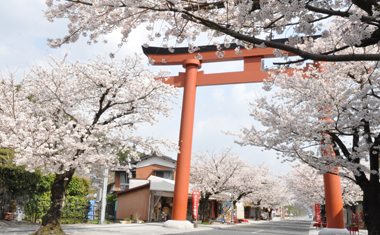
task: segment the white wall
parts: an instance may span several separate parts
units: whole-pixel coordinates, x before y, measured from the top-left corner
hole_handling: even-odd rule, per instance
[[[158,157],[152,157],[145,160],[139,161],[141,162],[136,163],[136,168],[139,168],[147,166],[156,164],[158,165],[167,166],[165,167],[175,168],[175,163],[163,159]]]
[[[130,179],[129,184],[129,189],[131,189],[139,186],[144,185],[150,182],[148,181],[150,180],[136,179]]]

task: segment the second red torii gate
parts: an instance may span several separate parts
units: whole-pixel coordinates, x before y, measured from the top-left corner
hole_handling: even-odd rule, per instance
[[[254,48],[250,50],[242,49],[239,55],[235,52],[236,44],[232,44],[229,48],[222,47],[225,54],[221,59],[216,54],[216,46],[201,46],[199,51],[193,53],[189,53],[187,48],[178,48],[172,53],[166,48],[151,47],[143,48],[144,54],[155,61],[153,65],[181,65],[186,69],[186,73],[181,73],[177,76],[169,77],[169,79],[162,82],[184,88],[179,145],[180,152],[177,158],[177,169],[176,173],[172,215],[172,219],[176,221],[186,221],[187,205],[192,146],[193,131],[196,91],[197,86],[217,85],[262,82],[268,75],[261,70],[262,58],[274,58],[273,48]],[[339,176],[330,174],[324,177],[325,183],[326,199],[326,204],[330,208],[326,208],[328,220],[328,226],[331,228],[344,228],[343,211],[343,204]],[[244,60],[244,71],[238,72],[234,72],[206,74],[202,71],[198,71],[203,63],[227,61],[233,61],[236,60]],[[195,58],[197,53],[201,53],[202,59]],[[294,56],[292,53],[288,56]]]

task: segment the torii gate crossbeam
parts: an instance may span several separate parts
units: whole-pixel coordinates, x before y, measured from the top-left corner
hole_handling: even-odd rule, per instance
[[[222,59],[216,55],[216,46],[203,46],[195,53],[189,53],[187,48],[178,48],[172,53],[166,48],[151,47],[143,48],[144,54],[155,61],[153,65],[182,65],[187,71],[162,82],[179,87],[184,87],[179,146],[180,152],[177,158],[177,164],[172,214],[172,220],[179,222],[168,226],[177,227],[186,227],[186,220],[191,156],[194,118],[196,91],[197,86],[232,84],[262,82],[267,76],[266,72],[261,71],[261,62],[262,58],[270,58],[275,57],[273,54],[273,48],[254,48],[250,50],[241,49],[242,53],[238,55],[235,51],[236,45],[232,44],[229,48],[222,47],[225,53]],[[344,229],[343,210],[343,204],[339,176],[330,174],[325,174],[326,208],[329,228]],[[218,62],[225,61],[233,61],[236,60],[244,60],[244,71],[240,72],[219,73],[213,74],[205,74],[203,71],[197,72],[202,63]],[[202,57],[200,60],[195,58],[197,53],[200,53]],[[293,54],[288,55],[293,57]]]

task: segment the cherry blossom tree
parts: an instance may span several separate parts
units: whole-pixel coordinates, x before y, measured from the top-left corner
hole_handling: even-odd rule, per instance
[[[250,49],[254,46],[269,47],[283,50],[307,59],[322,61],[339,61],[380,60],[379,53],[363,54],[354,53],[354,49],[372,46],[378,47],[380,21],[378,17],[380,13],[380,7],[378,2],[374,0],[363,1],[351,0],[308,1],[240,0],[200,0],[194,1],[176,0],[137,1],[129,0],[47,0],[47,9],[44,16],[50,21],[63,18],[68,18],[68,34],[60,38],[48,40],[50,47],[58,47],[63,44],[76,42],[80,37],[88,37],[88,44],[99,42],[101,37],[120,28],[121,35],[120,46],[127,41],[130,32],[144,22],[148,33],[147,41],[152,41],[156,38],[163,38],[163,46],[171,46],[169,40],[175,38],[174,44],[179,44],[185,41],[189,42],[190,52],[195,52],[197,48],[194,42],[204,32],[210,40],[215,40],[215,45],[224,44],[227,49],[231,42],[236,42],[238,47]],[[285,41],[277,41],[272,39],[291,32]],[[319,33],[321,38],[310,37]],[[277,51],[277,55],[284,56],[281,52]],[[327,28],[329,24],[333,24],[333,28]],[[340,51],[345,53],[335,54]]]
[[[271,173],[269,169],[265,167],[263,171],[266,171],[266,177],[261,179],[256,185],[254,193],[250,194],[243,198],[244,202],[251,204],[256,208],[256,214],[255,218],[258,220],[260,219],[260,211],[263,209],[268,210],[269,214],[269,219],[271,219],[271,215],[274,208],[282,206],[291,204],[294,200],[294,196],[291,190],[287,186],[283,180],[278,176]]]
[[[236,134],[241,138],[237,141],[242,145],[253,145],[275,150],[281,154],[285,161],[292,161],[297,160],[318,169],[318,173],[333,173],[339,165],[340,170],[339,175],[356,183],[363,192],[363,207],[365,222],[369,230],[369,234],[379,234],[380,205],[379,162],[380,134],[379,129],[380,124],[379,113],[380,99],[379,61],[364,62],[324,63],[322,68],[318,62],[308,67],[305,72],[303,67],[287,73],[284,68],[273,73],[263,87],[268,90],[273,86],[278,88],[272,100],[264,97],[258,99],[251,103],[252,109],[251,116],[265,127],[263,130],[258,130],[254,127],[244,128],[240,134]],[[365,55],[367,50],[357,51]]]
[[[127,147],[136,145],[146,151],[154,150],[159,152],[158,146],[161,144],[173,150],[177,149],[176,144],[168,140],[164,140],[153,137],[144,138],[135,134],[139,124],[144,123],[155,124],[158,120],[157,115],[169,116],[171,108],[167,105],[177,96],[177,89],[154,78],[162,78],[169,73],[164,71],[155,74],[149,71],[142,65],[140,57],[136,55],[119,61],[114,60],[110,61],[100,57],[84,62],[69,62],[65,58],[57,59],[50,58],[47,67],[32,66],[30,73],[16,86],[13,79],[1,77],[0,90],[0,145],[15,150],[15,164],[20,165],[25,165],[29,171],[39,170],[45,173],[56,173],[56,178],[52,186],[51,195],[52,205],[42,220],[42,225],[34,234],[64,234],[60,225],[60,220],[65,198],[67,186],[75,172],[83,174],[95,169],[103,170],[118,164],[117,152],[129,150],[134,159],[138,159],[138,155],[134,148]]]
[[[200,213],[203,217],[203,221],[208,221],[209,219],[210,205],[209,200],[211,196],[218,196],[227,200],[230,200],[230,194],[235,186],[236,181],[243,168],[247,167],[247,162],[242,159],[228,148],[225,148],[216,153],[210,152],[197,152],[192,155],[192,159],[190,173],[190,183],[195,190],[199,190],[201,192],[200,203]]]
[[[190,182],[193,188],[201,192],[200,205],[200,209],[205,221],[209,219],[210,206],[209,201],[210,197],[215,197],[222,198],[227,201],[231,201],[235,204],[239,201],[251,194],[266,194],[262,189],[264,183],[268,181],[270,174],[269,168],[262,165],[256,165],[250,164],[231,151],[230,149],[223,149],[216,153],[212,152],[200,152],[193,154],[190,175]],[[268,183],[267,187],[272,187]]]
[[[284,174],[281,178],[285,180],[287,187],[292,191],[295,196],[298,203],[309,205],[314,205],[314,203],[325,204],[324,184],[322,175],[318,174],[317,170],[313,168],[306,164],[300,164],[298,165],[294,165],[292,170],[285,175]],[[354,204],[359,196],[362,194],[361,190],[357,184],[350,180],[342,176],[341,181],[341,186],[343,201],[344,204]]]

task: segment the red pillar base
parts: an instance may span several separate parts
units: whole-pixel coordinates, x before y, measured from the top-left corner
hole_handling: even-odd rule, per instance
[[[325,228],[321,230],[318,234],[319,235],[335,235],[346,234],[350,234],[350,232],[346,229],[335,229],[329,228]]]
[[[185,220],[186,221],[180,220],[167,220],[163,225],[163,227],[173,228],[184,229],[192,229],[194,228],[193,224],[189,221]]]

